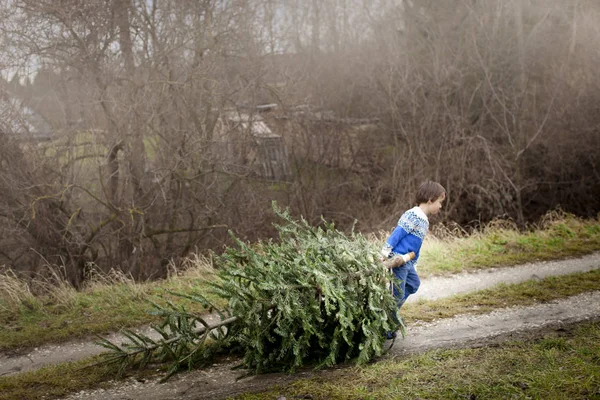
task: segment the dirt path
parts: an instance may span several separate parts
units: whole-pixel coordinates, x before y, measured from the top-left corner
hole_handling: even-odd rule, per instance
[[[501,282],[510,283],[515,283],[533,279],[541,279],[548,276],[562,275],[578,272],[584,272],[600,268],[600,253],[596,253],[579,258],[548,262],[530,263],[508,268],[496,268],[484,270],[474,273],[462,273],[448,277],[434,277],[423,281],[418,293],[412,296],[408,301],[415,301],[421,299],[433,299],[450,296],[455,294],[475,291],[494,286]],[[94,339],[88,339],[53,345],[40,346],[27,354],[23,355],[0,354],[0,376],[6,376],[40,368],[44,366],[72,361],[92,356],[101,353],[104,349],[94,344]],[[124,340],[117,333],[107,337],[113,342],[118,343]],[[140,331],[150,336],[156,334],[151,329],[144,329]]]
[[[57,344],[52,344],[38,347],[24,355],[22,354],[4,354],[0,353],[0,376],[7,376],[38,369],[45,366],[74,361],[93,356],[105,352],[104,348],[94,343],[98,338],[92,336],[91,338]],[[154,339],[159,339],[162,337],[156,331],[149,327],[145,327],[131,330],[145,335]],[[102,336],[110,341],[118,344],[124,341],[128,341],[124,336],[118,333]],[[218,317],[214,316],[209,316],[203,319],[209,323],[217,322]]]
[[[391,351],[399,354],[410,349],[418,351],[432,347],[446,346],[467,341],[480,340],[513,332],[555,325],[561,321],[570,323],[600,316],[600,298],[597,292],[533,307],[502,310],[481,316],[459,317],[409,329],[407,338],[395,345]],[[234,391],[238,386],[251,391],[253,386],[263,387],[265,382],[272,385],[293,378],[286,375],[267,375],[234,382],[240,373],[229,370],[232,365],[225,363],[203,371],[195,371],[177,378],[174,384],[158,385],[154,382],[133,382],[113,390],[94,394],[82,393],[72,398],[101,399],[168,399],[175,395],[180,398],[216,398],[223,385]],[[600,252],[580,258],[548,262],[531,263],[508,268],[494,268],[469,274],[463,273],[447,277],[434,277],[423,281],[418,294],[411,297],[408,301],[416,301],[420,299],[434,299],[488,288],[502,282],[513,283],[553,276],[600,269]],[[84,340],[56,345],[50,345],[37,348],[25,355],[0,354],[0,377],[36,369],[48,365],[77,360],[101,353],[103,348]],[[108,338],[117,343],[123,340],[115,333]],[[295,373],[293,379],[297,379],[313,371]],[[210,397],[201,397],[201,392],[212,393]],[[185,397],[189,391],[191,397]]]
[[[538,304],[528,307],[514,307],[498,310],[482,315],[464,315],[423,324],[407,329],[407,336],[392,347],[390,353],[401,354],[408,352],[420,352],[431,348],[448,347],[458,344],[506,335],[510,333],[518,336],[519,332],[530,331],[550,327],[558,327],[591,320],[600,319],[600,290],[546,303]]]
[[[538,336],[556,329],[560,330],[584,321],[600,320],[600,290],[548,303],[527,307],[518,307],[495,311],[487,315],[475,316],[460,316],[407,329],[407,338],[396,340],[388,355],[398,357],[437,348],[443,348],[487,345],[507,340],[513,340]],[[237,363],[229,361],[206,369],[181,374],[164,384],[160,384],[155,380],[142,383],[133,381],[108,389],[85,391],[69,396],[64,400],[150,400],[177,399],[181,400],[214,399],[222,399],[239,394],[264,390],[273,386],[316,375],[326,375],[332,371],[315,372],[311,370],[304,370],[292,375],[282,374],[268,374],[238,379],[244,373],[230,369]]]
[[[423,281],[418,292],[407,300],[409,302],[421,299],[435,299],[463,293],[485,289],[501,283],[513,284],[532,279],[541,279],[551,276],[557,276],[600,269],[600,252],[579,258],[522,264],[513,267],[485,269],[474,273],[463,273],[455,274],[449,277],[433,277]]]

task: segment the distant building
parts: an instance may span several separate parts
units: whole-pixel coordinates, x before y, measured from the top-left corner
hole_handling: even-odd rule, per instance
[[[272,130],[259,113],[275,107],[276,105],[257,106],[255,113],[248,113],[237,110],[229,110],[222,112],[216,127],[215,139],[220,149],[220,160],[230,168],[242,171],[249,171],[263,178],[278,181],[287,180],[291,175],[291,170],[287,148],[282,136]]]
[[[30,140],[37,141],[50,140],[53,135],[51,126],[46,122],[42,116],[26,105],[20,100],[6,92],[0,92],[0,131],[23,140]]]
[[[287,112],[264,117],[275,130],[285,137],[286,146],[294,151],[293,157],[334,168],[361,170],[364,165],[373,162],[368,159],[370,153],[369,149],[379,144],[374,139],[378,130],[379,118],[344,118],[336,116],[333,111],[314,108],[308,105],[299,105],[287,110]]]

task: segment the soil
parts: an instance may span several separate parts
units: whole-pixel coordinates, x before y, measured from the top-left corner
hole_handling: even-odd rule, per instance
[[[540,335],[550,330],[563,330],[581,322],[600,319],[600,291],[527,307],[516,307],[494,311],[488,314],[476,316],[461,316],[408,327],[405,339],[396,339],[386,357],[402,357],[412,353],[442,347],[480,346],[505,340]],[[316,372],[310,369],[299,371],[292,375],[279,373],[244,377],[245,372],[231,369],[240,362],[235,359],[225,359],[211,367],[177,375],[166,383],[158,383],[158,379],[139,381],[134,379],[110,383],[106,389],[86,390],[70,396],[65,399],[108,400],[205,399],[220,399],[242,393],[254,392],[310,376],[326,375],[332,371]],[[418,294],[408,300],[433,299],[487,288],[503,282],[515,283],[531,279],[541,279],[547,276],[568,274],[600,269],[600,252],[580,258],[549,262],[531,263],[508,268],[496,268],[468,274],[459,274],[448,277],[434,277],[423,281]],[[80,341],[41,347],[25,355],[0,354],[0,375],[9,375],[39,368],[46,365],[72,361],[100,353],[104,350],[90,341]],[[120,337],[116,334],[109,337],[111,341],[120,342]]]
[[[432,323],[420,325],[414,328],[409,327],[405,338],[396,340],[385,357],[405,357],[412,354],[436,348],[480,347],[494,345],[507,340],[520,340],[541,337],[549,332],[571,330],[576,324],[588,321],[600,321],[600,290],[549,303],[539,304],[532,307],[518,307],[495,311],[489,314],[478,316],[461,316]],[[278,385],[287,384],[299,379],[318,376],[325,379],[333,370],[317,371],[305,369],[294,374],[277,373],[243,377],[245,372],[231,369],[238,364],[238,360],[226,360],[209,368],[181,374],[162,384],[155,380],[143,382],[132,380],[126,383],[116,383],[114,388],[84,391],[65,398],[69,400],[148,400],[177,399],[186,400],[209,399],[223,399],[244,393],[260,392]]]

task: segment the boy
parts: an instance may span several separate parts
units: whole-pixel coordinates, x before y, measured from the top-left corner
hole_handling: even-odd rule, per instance
[[[415,252],[415,258],[400,266],[392,269],[394,276],[399,280],[399,284],[393,284],[393,293],[399,309],[410,295],[414,294],[420,286],[420,280],[417,274],[416,266],[422,243],[428,231],[429,224],[428,216],[438,214],[446,197],[446,192],[443,186],[436,182],[428,181],[420,185],[416,194],[416,201],[418,205],[405,212],[400,218],[396,227],[387,240],[381,251],[383,260],[398,255],[404,255],[410,252]],[[388,339],[396,337],[396,332],[389,332]]]

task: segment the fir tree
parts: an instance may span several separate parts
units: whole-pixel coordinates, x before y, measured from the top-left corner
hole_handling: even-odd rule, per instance
[[[387,285],[389,275],[378,259],[378,249],[362,235],[354,232],[348,236],[323,219],[321,227],[313,227],[303,219],[296,220],[273,204],[274,211],[283,221],[277,225],[278,239],[249,244],[232,235],[236,244],[214,259],[217,266],[217,278],[211,285],[211,291],[229,302],[227,310],[218,310],[199,293],[179,295],[201,303],[207,308],[217,312],[222,322],[211,325],[198,316],[190,314],[170,302],[166,308],[155,303],[156,312],[164,317],[164,323],[156,328],[164,338],[158,342],[128,331],[131,343],[120,347],[106,341],[99,343],[111,350],[108,360],[126,366],[139,354],[143,365],[153,358],[174,360],[170,374],[184,366],[191,368],[217,351],[225,349],[237,349],[243,353],[243,365],[255,373],[277,370],[292,371],[306,364],[322,367],[353,359],[361,365],[384,353],[385,333],[400,328],[394,317],[396,304]]]

